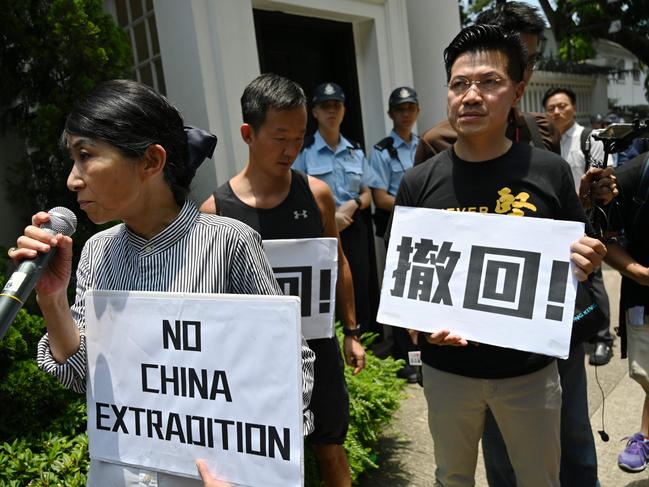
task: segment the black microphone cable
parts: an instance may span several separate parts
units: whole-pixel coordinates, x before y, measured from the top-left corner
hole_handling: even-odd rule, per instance
[[[596,382],[600,390],[602,397],[602,406],[601,423],[602,429],[597,431],[599,435],[603,442],[608,442],[610,438],[608,434],[605,430],[605,423],[604,419],[605,415],[605,394],[602,386],[599,380],[598,375],[598,370],[599,366],[597,364],[595,367],[595,376]]]

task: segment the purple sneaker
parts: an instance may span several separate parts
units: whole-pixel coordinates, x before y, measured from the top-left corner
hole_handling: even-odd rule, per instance
[[[649,440],[646,441],[642,433],[637,433],[628,439],[627,445],[623,452],[618,457],[618,465],[622,470],[633,473],[644,471],[649,460]]]

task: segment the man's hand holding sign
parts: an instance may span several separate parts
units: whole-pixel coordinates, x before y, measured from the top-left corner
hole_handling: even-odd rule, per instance
[[[605,247],[597,240],[583,236],[583,224],[548,220],[503,218],[493,215],[473,215],[435,210],[399,207],[395,211],[386,265],[379,316],[381,321],[426,332],[425,338],[428,343],[439,345],[466,346],[469,340],[559,356],[567,356],[570,340],[576,281],[583,280],[603,258]],[[474,231],[479,223],[481,232]]]
[[[537,43],[525,30],[526,51],[518,35],[495,25],[507,23],[499,16],[498,21],[472,25],[462,30],[443,51],[447,83],[447,121],[458,136],[451,147],[406,172],[397,192],[378,321],[423,330],[430,340],[419,340],[423,388],[428,408],[428,424],[435,444],[436,484],[474,484],[480,436],[485,454],[501,467],[506,459],[490,439],[502,435],[517,483],[524,485],[558,485],[563,482],[562,433],[580,427],[575,419],[562,424],[562,385],[557,357],[569,356],[577,279],[600,264],[603,246],[583,237],[586,217],[577,196],[570,166],[557,155],[531,146],[520,136],[518,128],[509,132],[525,87],[525,75]],[[463,345],[466,339],[480,346],[441,346],[437,344]],[[534,450],[529,449],[530,438],[534,438]]]

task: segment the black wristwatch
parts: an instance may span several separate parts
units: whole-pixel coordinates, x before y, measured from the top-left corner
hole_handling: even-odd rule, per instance
[[[362,202],[359,196],[358,196],[354,198],[354,200],[358,206],[358,209],[360,209],[362,205]]]
[[[343,328],[343,332],[344,336],[359,337],[362,335],[361,327],[358,323],[356,327],[356,328],[351,329],[344,327]]]

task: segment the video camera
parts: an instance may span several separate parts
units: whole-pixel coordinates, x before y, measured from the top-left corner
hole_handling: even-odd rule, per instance
[[[604,168],[609,155],[613,153],[618,153],[629,147],[636,138],[649,138],[649,120],[641,121],[637,119],[630,123],[618,123],[612,124],[603,129],[591,131],[593,138],[602,142],[604,146],[604,156],[602,161],[592,160],[588,160],[588,166],[595,167]],[[587,215],[592,225],[596,235],[603,241],[616,241],[624,237],[623,235],[617,236],[613,236],[609,230],[609,221],[611,218],[611,212],[618,212],[618,204],[615,200],[605,208],[593,202],[592,208],[587,211]]]
[[[621,152],[630,146],[634,139],[639,138],[649,138],[649,119],[642,121],[637,119],[630,123],[618,123],[612,124],[603,129],[597,130],[593,130],[592,134],[593,138],[602,142],[604,146],[605,156],[603,160],[606,161],[609,154]]]

